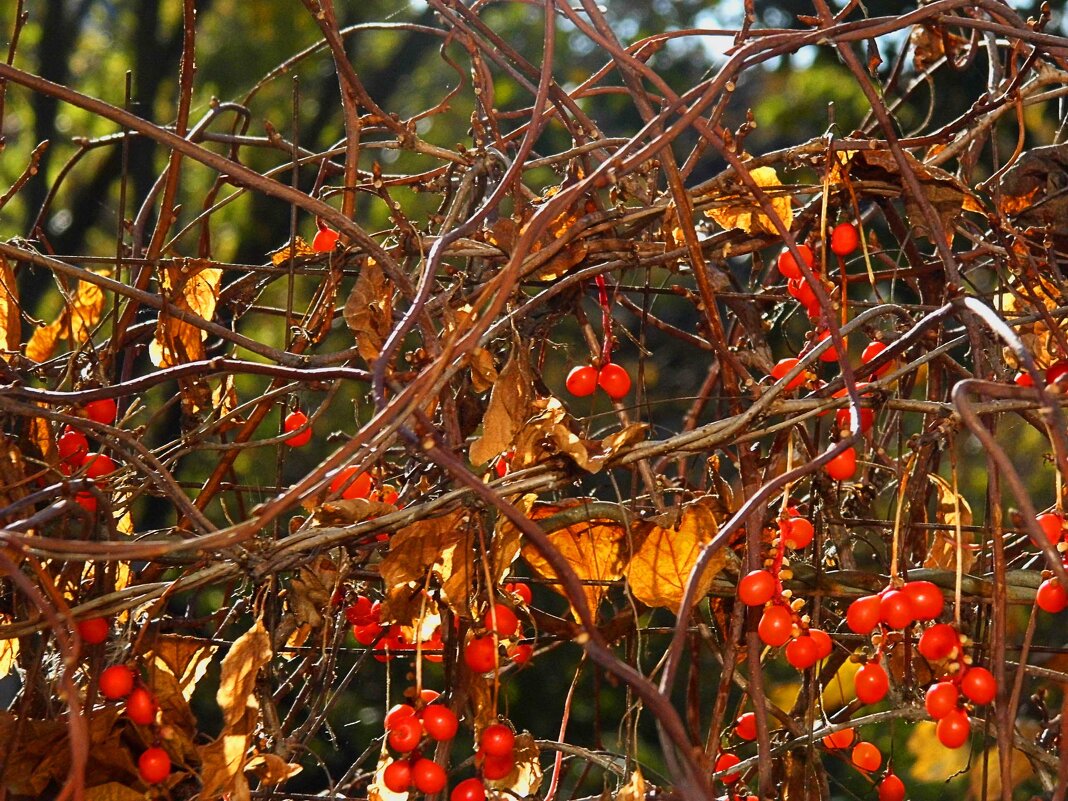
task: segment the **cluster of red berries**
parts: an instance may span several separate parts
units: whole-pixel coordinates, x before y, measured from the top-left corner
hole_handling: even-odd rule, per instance
[[[843,729],[823,737],[821,742],[830,751],[844,751],[851,748],[850,760],[855,767],[868,773],[872,773],[878,770],[882,761],[882,756],[878,746],[866,741],[856,741],[856,733],[853,728]],[[901,779],[891,771],[888,771],[876,787],[879,801],[902,801],[905,797],[905,786]]]
[[[154,696],[147,688],[138,685],[138,676],[128,665],[120,664],[106,667],[98,676],[98,687],[105,699],[116,701],[125,699],[125,715],[134,724],[147,726],[155,724],[159,706]],[[138,761],[139,775],[148,784],[162,783],[171,773],[171,760],[165,749],[158,746],[152,746],[143,752]],[[110,633],[110,621],[105,618],[91,618],[77,622],[76,626],[79,637],[88,645],[99,645],[106,641]]]
[[[1051,364],[1043,373],[1046,385],[1049,387],[1058,386],[1063,386],[1065,382],[1061,379],[1068,375],[1068,360],[1060,360]],[[1029,372],[1023,370],[1019,370],[1014,378],[1014,383],[1023,387],[1034,387],[1034,382]]]
[[[612,400],[620,400],[628,394],[632,385],[631,379],[625,368],[614,362],[608,362],[599,369],[591,365],[576,366],[569,373],[565,382],[566,389],[576,397],[585,397],[593,394],[599,386]]]
[[[792,251],[788,248],[784,248],[777,258],[777,267],[780,274],[787,279],[787,292],[803,306],[811,319],[816,320],[820,315],[820,308],[814,289],[808,284]],[[841,222],[831,232],[830,247],[831,251],[841,258],[852,254],[860,244],[860,235],[856,226],[848,222]],[[815,264],[815,254],[808,244],[799,243],[796,248],[806,267],[812,272]]]
[[[92,480],[101,479],[117,470],[114,460],[102,453],[90,453],[88,439],[84,433],[71,426],[66,426],[57,438],[56,446],[59,457],[59,470],[65,475],[69,476],[80,470],[84,472],[85,477]],[[87,418],[99,423],[109,425],[115,422],[117,415],[117,405],[114,399],[106,398],[87,403],[82,410]],[[74,500],[88,512],[95,512],[97,508],[97,499],[91,492],[78,492]]]
[[[936,735],[942,744],[950,748],[959,748],[968,741],[970,734],[970,721],[961,697],[980,707],[994,700],[997,690],[996,679],[990,671],[980,666],[972,666],[970,657],[964,655],[965,641],[954,627],[941,622],[925,630],[917,645],[917,651],[932,663],[949,660],[944,676],[927,689],[925,696],[925,707],[931,718],[937,721]]]
[[[440,627],[435,628],[430,637],[424,640],[418,645],[409,639],[400,624],[383,625],[381,621],[381,602],[360,594],[344,610],[345,617],[352,627],[354,637],[359,644],[373,648],[373,657],[380,662],[385,662],[402,653],[413,653],[418,650],[428,662],[442,663],[444,656],[444,647]]]
[[[1036,593],[1036,604],[1045,611],[1054,614],[1068,609],[1068,593],[1057,578],[1050,572],[1043,571],[1043,580]],[[1048,512],[1037,516],[1036,521],[1051,544],[1062,554],[1068,553],[1068,533],[1065,529],[1065,520],[1061,514],[1054,512]]]
[[[483,618],[483,627],[486,633],[472,635],[465,645],[463,652],[464,663],[473,673],[482,674],[494,671],[498,665],[501,657],[499,649],[504,644],[506,651],[506,658],[520,665],[525,664],[532,657],[533,646],[519,641],[522,636],[520,622],[514,610],[505,604],[495,603],[490,606]],[[523,604],[530,604],[531,595],[529,587],[523,583],[510,583],[505,585],[505,591],[519,597]]]
[[[791,591],[783,588],[782,581],[792,577],[785,551],[789,549],[798,550],[808,546],[813,539],[814,531],[811,521],[799,514],[795,508],[789,507],[778,522],[779,533],[772,543],[774,551],[765,561],[765,568],[752,571],[741,579],[738,586],[738,598],[748,606],[764,606],[757,630],[760,638],[769,647],[787,646],[785,650],[787,661],[799,670],[807,669],[828,656],[833,648],[832,640],[826,632],[817,628],[811,628],[807,617],[798,614],[804,603],[804,599],[793,599]]]
[[[413,787],[422,793],[433,794],[441,791],[446,786],[446,772],[442,766],[430,759],[423,757],[417,750],[425,737],[438,742],[451,740],[457,733],[459,725],[458,717],[446,706],[434,702],[440,697],[436,692],[424,690],[420,699],[422,704],[418,710],[409,704],[398,704],[391,709],[385,719],[386,742],[390,750],[398,756],[383,769],[383,783],[389,790],[399,793],[406,792]]]
[[[397,490],[391,485],[384,485],[379,488],[375,487],[375,482],[369,474],[360,471],[354,466],[350,465],[337,470],[334,474],[329,486],[330,493],[347,500],[361,498],[396,505],[399,497]]]
[[[487,727],[482,731],[475,757],[475,761],[486,780],[495,781],[506,778],[512,771],[516,763],[515,746],[515,734],[509,726],[502,723],[495,723]]]

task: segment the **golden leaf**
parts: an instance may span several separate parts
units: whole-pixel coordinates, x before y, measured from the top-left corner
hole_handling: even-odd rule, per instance
[[[104,308],[105,298],[103,291],[96,285],[86,280],[81,280],[73,299],[66,303],[58,317],[49,325],[35,330],[26,346],[26,356],[33,361],[42,362],[51,358],[55,351],[57,340],[69,339],[72,346],[78,346],[86,342],[100,319]]]
[[[917,782],[944,782],[956,773],[967,768],[970,757],[968,748],[948,749],[941,745],[936,733],[936,724],[931,721],[918,721],[911,725],[906,747],[908,751],[915,759],[910,769],[910,774]]]
[[[635,597],[650,607],[666,607],[677,613],[693,568],[703,547],[711,541],[718,529],[717,520],[707,504],[696,502],[684,507],[677,525],[668,529],[653,524],[641,540],[641,544],[627,567],[627,580]],[[726,563],[728,549],[722,548],[713,556],[698,583],[696,599],[702,598],[707,592],[712,581]]]
[[[188,699],[178,679],[160,659],[154,659],[145,663],[147,682],[161,710],[161,718],[169,728],[167,747],[180,762],[196,758],[197,750],[194,740],[197,734],[197,721],[190,708]]]
[[[959,525],[969,527],[972,523],[972,512],[966,499],[962,496],[954,493],[949,481],[937,474],[929,474],[928,478],[935,487],[938,494],[938,505],[936,509],[936,520],[948,528],[936,530],[933,535],[923,567],[955,570],[957,565],[957,533],[954,527],[958,525],[958,507],[960,516]],[[972,537],[970,532],[962,530],[960,548],[962,556],[961,571],[968,573],[976,557],[972,550]]]
[[[1002,787],[1002,776],[999,767],[998,747],[992,746],[982,755],[977,755],[975,762],[976,766],[989,765],[987,771],[977,767],[969,772],[969,782],[968,799],[995,799],[1001,797]],[[1026,753],[1018,749],[1011,749],[1010,786],[1016,788],[1035,774],[1029,758]]]
[[[19,640],[15,638],[13,639],[0,640],[0,679],[4,678],[13,670],[17,663],[17,659],[19,652]],[[4,616],[0,616],[0,622],[10,623],[10,619]]]
[[[272,265],[276,267],[281,266],[290,260],[291,256],[296,257],[312,256],[316,253],[313,248],[300,236],[295,236],[293,240],[292,246],[288,243],[280,248],[270,253]]]
[[[561,401],[554,397],[534,399],[531,403],[532,416],[515,436],[515,452],[511,464],[517,468],[527,467],[544,461],[558,454],[566,455],[584,469],[589,465],[589,455],[585,441],[571,429],[572,419]]]
[[[586,258],[589,246],[582,240],[572,240],[567,242],[552,254],[549,259],[528,273],[524,269],[524,277],[535,280],[550,281],[562,276]],[[545,235],[533,244],[529,253],[534,254],[544,249],[557,246],[558,240],[563,240],[575,227],[579,218],[579,214],[565,211],[548,224]],[[520,227],[521,234],[529,225],[529,220]]]
[[[619,523],[592,520],[580,522],[549,534],[548,539],[581,580],[594,582],[583,587],[591,612],[596,617],[597,609],[607,592],[609,583],[622,578],[625,558],[626,530]],[[558,576],[546,560],[527,540],[521,550],[524,559],[539,576],[554,583]],[[536,518],[545,517],[582,502],[577,500],[564,507],[547,505],[535,507],[532,514]],[[551,588],[566,597],[562,585],[550,583]]]
[[[277,785],[300,773],[302,769],[301,765],[289,762],[274,754],[267,753],[258,755],[248,762],[245,770],[254,772],[264,785]]]
[[[739,228],[750,234],[776,234],[777,230],[769,217],[765,214],[747,186],[738,181],[738,185],[735,191],[715,198],[716,206],[705,211],[705,215],[711,218],[724,229]],[[780,191],[783,186],[774,167],[755,167],[748,172],[755,183],[767,194],[775,214],[787,230],[791,228],[793,220],[792,200],[788,192]]]
[[[647,784],[639,768],[634,768],[629,779],[618,791],[615,797],[615,801],[645,801],[647,789]]]
[[[84,801],[144,801],[146,793],[116,782],[110,782],[85,789]]]
[[[21,350],[21,319],[16,280],[12,269],[6,258],[0,255],[0,357],[8,361]]]
[[[465,362],[471,370],[472,387],[476,393],[483,393],[493,387],[498,378],[498,374],[492,354],[485,348],[478,347],[465,356]]]
[[[534,795],[540,786],[542,777],[542,770],[539,760],[539,750],[532,736],[527,731],[516,735],[514,748],[515,764],[511,772],[502,779],[494,781],[486,780],[485,784],[489,787],[522,798]]]
[[[372,259],[367,259],[344,306],[343,315],[347,325],[356,336],[356,346],[361,357],[369,364],[376,360],[393,326],[393,288],[379,265]]]
[[[530,416],[534,389],[527,353],[516,342],[510,357],[494,384],[488,405],[483,420],[482,435],[470,445],[469,458],[473,465],[483,465],[496,456],[510,449],[517,433]]]
[[[154,638],[148,658],[160,668],[165,670],[175,677],[186,701],[190,699],[198,683],[207,671],[217,647],[198,638],[164,634]]]
[[[161,280],[161,290],[171,306],[206,320],[213,318],[219,293],[222,269],[211,266],[214,262],[204,259],[189,259],[165,268]],[[155,336],[149,347],[149,354],[153,364],[161,368],[171,367],[204,358],[204,340],[207,334],[201,328],[173,317],[165,309],[160,311]],[[198,401],[197,406],[204,406],[206,401]]]

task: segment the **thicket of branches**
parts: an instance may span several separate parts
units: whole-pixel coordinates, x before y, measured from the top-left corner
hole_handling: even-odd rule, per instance
[[[1047,10],[1027,20],[1001,0],[936,0],[886,17],[817,0],[786,27],[770,28],[749,2],[735,27],[670,29],[623,39],[625,25],[591,0],[516,5],[430,0],[426,13],[344,26],[331,0],[308,0],[289,9],[319,40],[271,57],[275,66],[244,94],[208,100],[198,85],[198,36],[217,8],[184,0],[165,48],[180,64],[170,76],[145,54],[137,80],[174,85],[170,124],[157,124],[133,102],[132,82],[105,101],[22,61],[27,30],[65,40],[18,0],[0,73],[0,109],[69,110],[80,129],[62,164],[24,127],[0,143],[12,179],[0,205],[30,222],[0,242],[0,521],[0,798],[404,798],[397,765],[424,772],[408,794],[435,796],[473,777],[454,801],[527,795],[708,798],[895,798],[894,775],[916,799],[951,791],[979,798],[1066,797],[1064,603],[1063,477],[1068,475],[1066,263],[1068,248],[1068,43]],[[751,106],[785,63],[815,63],[861,111],[831,107],[824,134],[793,139],[788,97],[772,141]],[[959,686],[966,732],[957,749],[931,719],[930,686]],[[233,237],[284,209],[289,221],[271,251],[250,256]],[[887,598],[930,581],[941,611],[895,620]],[[421,746],[404,748],[386,709],[403,701],[423,716]],[[382,88],[411,67],[434,86],[424,107]],[[678,81],[678,55],[716,50],[713,70]],[[332,94],[312,102],[295,76],[333,71]],[[852,750],[825,737],[847,731],[879,748],[874,767]],[[259,117],[259,96],[291,98],[289,119]],[[336,142],[311,148],[301,130],[334,124]],[[461,720],[456,736],[434,736],[441,706]],[[497,756],[486,734],[501,724],[518,736]],[[757,570],[772,582],[765,599],[738,587]],[[853,618],[873,595],[880,611],[867,629]],[[989,669],[991,703],[967,683]],[[827,631],[817,659],[800,654]],[[938,654],[931,631],[954,633]]]

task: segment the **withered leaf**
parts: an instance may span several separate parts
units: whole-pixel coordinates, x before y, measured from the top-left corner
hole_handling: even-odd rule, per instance
[[[556,217],[547,227],[546,234],[532,245],[529,258],[540,263],[529,271],[524,267],[524,276],[534,280],[551,281],[564,275],[571,269],[585,259],[588,253],[588,246],[584,240],[571,240],[560,246],[557,240],[562,240],[574,229],[579,218],[579,214],[565,211]],[[541,251],[553,249],[551,256],[542,263],[535,254]],[[525,231],[529,224],[529,220],[520,227],[520,232]]]
[[[246,771],[254,772],[263,785],[277,785],[302,772],[302,767],[298,764],[288,762],[279,756],[271,753],[256,755],[246,766]]]
[[[301,236],[295,236],[293,240],[292,246],[288,243],[280,248],[270,253],[272,265],[276,267],[283,265],[293,257],[297,258],[316,255],[314,249]]]
[[[184,259],[163,269],[160,280],[161,291],[172,307],[206,320],[212,320],[219,294],[222,270],[206,259]],[[149,354],[153,364],[162,369],[202,359],[204,355],[204,340],[207,334],[201,328],[174,317],[165,308],[160,311],[155,336],[149,347]],[[206,403],[202,401],[197,405],[202,406]]]
[[[599,521],[595,519],[580,522],[549,534],[549,540],[581,580],[591,582],[583,587],[590,610],[596,618],[597,609],[607,592],[609,583],[622,578],[625,564],[626,529],[615,521]],[[529,541],[525,541],[521,550],[523,557],[537,574],[550,582],[555,582],[558,576],[548,562]],[[539,505],[532,510],[532,517],[536,519],[553,515],[562,509],[581,504],[579,500],[563,506]],[[552,589],[566,596],[562,586],[556,583],[550,583]]]
[[[936,520],[949,528],[935,530],[923,567],[953,570],[957,568],[957,545],[955,528],[958,524],[958,510],[960,526],[969,526],[972,522],[972,512],[966,499],[961,495],[954,493],[949,481],[937,474],[929,474],[928,478],[935,487],[938,494],[938,505],[936,511]],[[961,566],[962,571],[968,573],[976,557],[971,549],[972,539],[969,531],[962,531],[961,551],[962,555]]]
[[[469,455],[471,464],[482,465],[497,455],[510,449],[517,433],[532,413],[531,404],[534,394],[534,389],[527,352],[516,343],[511,356],[494,384],[484,418],[482,435],[471,444]]]
[[[356,346],[361,357],[369,364],[377,358],[392,328],[393,300],[393,287],[380,266],[372,259],[367,259],[344,306],[343,314],[347,325],[356,337]]]
[[[735,188],[714,198],[715,205],[703,213],[725,229],[738,228],[750,234],[774,234],[778,231],[747,186],[737,179]],[[774,168],[765,166],[752,168],[749,173],[756,185],[767,194],[776,215],[785,229],[790,229],[793,221],[793,214],[791,196],[785,189]]]
[[[630,778],[617,792],[614,801],[645,801],[647,788],[647,784],[640,770],[636,767],[632,772]]]
[[[51,324],[35,330],[26,346],[25,356],[34,361],[44,362],[53,356],[58,341],[69,339],[72,346],[79,346],[88,340],[93,330],[100,320],[104,307],[105,297],[103,292],[97,285],[82,279],[72,300],[67,302],[57,318]]]
[[[216,645],[204,642],[201,638],[163,634],[156,637],[153,641],[149,658],[176,678],[184,698],[188,701],[191,697],[197,684],[206,672],[217,649]]]
[[[8,361],[21,349],[21,320],[17,286],[13,270],[6,258],[0,255],[0,357]]]
[[[144,801],[146,794],[142,791],[138,791],[130,787],[117,782],[110,782],[87,788],[84,795],[85,801]]]
[[[19,639],[6,639],[0,641],[0,679],[6,677],[14,668],[17,664],[17,660],[19,652]],[[0,616],[0,623],[10,623],[10,619],[4,616]]]
[[[635,597],[650,607],[667,607],[677,614],[692,570],[703,547],[711,541],[718,529],[718,523],[710,504],[698,501],[683,507],[678,524],[669,528],[650,523],[638,538],[641,543],[627,567],[627,580]],[[713,557],[697,583],[697,600],[705,595],[712,581],[727,562],[727,549],[722,548]]]

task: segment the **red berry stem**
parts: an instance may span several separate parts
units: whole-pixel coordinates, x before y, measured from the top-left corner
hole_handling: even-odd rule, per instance
[[[598,290],[598,301],[602,311],[603,343],[601,357],[601,366],[611,363],[612,337],[612,320],[609,299],[606,282],[603,275],[598,274],[595,279]]]

